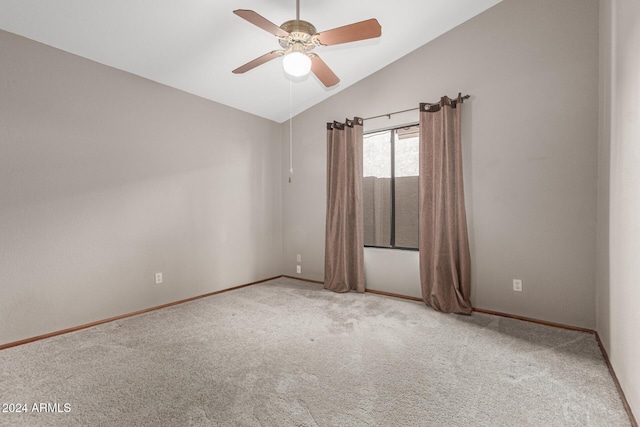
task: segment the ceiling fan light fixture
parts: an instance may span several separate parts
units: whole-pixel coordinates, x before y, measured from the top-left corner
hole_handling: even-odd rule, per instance
[[[311,70],[312,60],[306,53],[303,46],[297,42],[292,48],[291,51],[284,56],[283,61],[283,67],[286,73],[294,77],[299,77],[306,76]]]

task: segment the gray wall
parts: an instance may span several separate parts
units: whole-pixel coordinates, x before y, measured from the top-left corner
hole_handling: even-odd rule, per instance
[[[629,403],[637,418],[640,414],[640,344],[638,328],[640,324],[640,311],[637,305],[640,300],[640,222],[640,153],[638,146],[640,135],[640,111],[638,104],[640,85],[640,3],[636,0],[601,0],[600,41],[601,75],[600,82],[600,132],[598,206],[597,330]]]
[[[472,258],[472,302],[476,307],[590,328],[595,327],[596,196],[598,132],[598,0],[506,0],[355,85],[293,118],[295,175],[289,185],[283,172],[284,274],[295,275],[295,254],[302,254],[302,277],[323,280],[326,153],[325,122],[355,116],[368,117],[418,106],[419,102],[435,102],[444,94],[470,93],[472,97],[464,106],[463,127],[466,195]],[[369,288],[373,277],[372,268],[395,272],[383,283],[374,283],[377,289],[400,293],[419,292],[418,276],[408,276],[407,271],[417,272],[415,252],[403,257],[380,250],[365,255]],[[288,163],[288,124],[283,125],[283,160]],[[523,293],[512,291],[512,278],[523,279]]]
[[[1,31],[0,32],[0,261],[0,344],[6,343],[278,275],[282,273],[281,256],[282,245],[279,125]],[[154,285],[154,272],[164,272],[164,284]]]

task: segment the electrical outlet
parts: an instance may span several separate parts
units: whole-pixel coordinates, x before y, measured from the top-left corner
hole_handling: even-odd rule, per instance
[[[156,273],[155,274],[155,284],[162,284],[163,280],[162,273],[160,272]]]
[[[297,274],[301,274],[301,267],[302,266],[298,265],[297,264],[296,269]]]
[[[299,264],[301,261],[301,254],[297,254],[296,259],[296,260]]]
[[[513,279],[513,291],[522,292],[522,280],[518,279]]]

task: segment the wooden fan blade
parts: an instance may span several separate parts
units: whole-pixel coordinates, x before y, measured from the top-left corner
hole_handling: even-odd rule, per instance
[[[344,26],[322,32],[316,35],[318,41],[323,45],[333,45],[367,39],[379,37],[381,36],[381,26],[375,18]]]
[[[311,58],[312,63],[311,70],[323,84],[326,87],[330,87],[336,85],[340,80],[327,65],[321,58],[314,54]]]
[[[277,50],[270,52],[259,57],[253,60],[234,70],[233,71],[234,74],[241,74],[267,62],[278,57],[282,54],[283,50]]]
[[[276,36],[287,37],[289,33],[268,20],[257,13],[251,10],[245,10],[239,9],[232,12],[237,15],[251,23]]]

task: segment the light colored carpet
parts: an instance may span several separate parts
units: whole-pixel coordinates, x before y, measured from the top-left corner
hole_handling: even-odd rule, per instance
[[[440,314],[419,303],[369,294],[336,294],[312,284],[283,278],[14,348],[0,351],[0,403],[26,403],[30,412],[21,414],[0,413],[1,426],[350,426],[629,426],[629,421],[593,335],[477,313],[470,317]],[[31,412],[33,403],[58,402],[61,413]],[[71,412],[63,412],[67,402]]]

